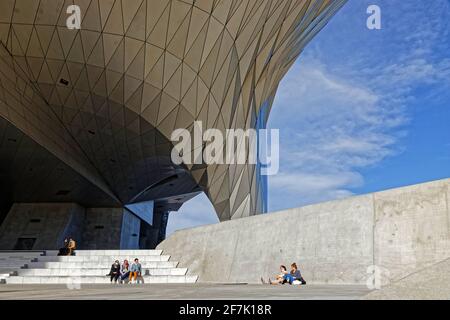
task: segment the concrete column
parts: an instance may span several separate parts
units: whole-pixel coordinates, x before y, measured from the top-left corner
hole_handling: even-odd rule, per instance
[[[145,224],[141,224],[141,249],[155,249],[161,242],[165,240],[166,236],[166,230],[169,216],[169,212],[155,212],[153,216],[153,225]]]

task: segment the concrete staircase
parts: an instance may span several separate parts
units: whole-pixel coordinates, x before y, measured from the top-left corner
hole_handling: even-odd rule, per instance
[[[18,271],[25,267],[27,264],[36,259],[44,254],[44,251],[0,251],[0,283],[5,283],[7,278],[18,273]]]
[[[131,263],[137,257],[142,265],[143,282],[147,284],[178,283],[196,283],[198,276],[187,276],[187,268],[177,268],[178,262],[174,261],[170,261],[170,255],[165,255],[159,250],[76,250],[76,256],[57,256],[57,251],[46,251],[41,255],[30,257],[29,261],[24,261],[23,265],[3,279],[6,284],[106,284],[110,283],[110,277],[105,275],[109,273],[112,263],[118,259],[121,263],[126,259]]]

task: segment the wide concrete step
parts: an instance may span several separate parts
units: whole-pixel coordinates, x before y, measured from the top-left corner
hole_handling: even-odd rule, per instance
[[[163,261],[168,261],[171,257],[168,255],[155,255],[139,256],[119,255],[114,256],[44,256],[36,258],[36,262],[65,262],[69,263],[74,262],[97,262],[105,264],[109,263],[111,265],[116,259],[122,262],[127,259],[131,264],[135,258],[139,259],[140,263],[148,262]]]
[[[44,251],[0,251],[0,257],[29,257],[40,256],[44,254]]]
[[[29,277],[17,276],[6,278],[6,284],[65,284],[69,285],[84,284],[110,284],[110,278],[105,276],[83,277],[65,277],[61,276],[53,277],[45,277],[31,276]],[[179,283],[196,283],[198,276],[184,276],[170,275],[168,276],[143,276],[144,283],[149,284]]]
[[[112,264],[111,260],[106,263],[100,263],[97,261],[88,261],[86,262],[32,262],[27,264],[27,269],[40,269],[44,268],[51,269],[92,269],[105,268],[110,269]],[[147,261],[145,262],[141,262],[142,269],[170,268],[176,268],[179,262],[173,261]]]
[[[59,252],[59,250],[45,250],[43,255],[46,256],[57,256]]]
[[[53,276],[64,276],[68,277],[71,276],[75,277],[84,276],[104,276],[109,274],[110,268],[97,268],[95,269],[25,269],[18,271],[18,276],[42,276],[46,277]],[[188,269],[184,268],[152,268],[148,269],[144,268],[142,271],[144,275],[156,276],[179,275],[186,275]]]
[[[36,259],[27,259],[25,260],[3,260],[5,261],[0,260],[0,266],[3,265],[22,265],[26,263],[28,263],[35,260]]]
[[[9,272],[12,270],[24,268],[29,262],[21,264],[4,264],[0,265],[0,269],[5,270]]]
[[[0,257],[0,263],[3,262],[9,262],[14,261],[12,262],[29,261],[37,258],[39,257],[31,257]]]
[[[13,270],[10,269],[12,268],[0,268],[0,274],[9,274],[17,270],[20,270],[20,268],[17,268]]]
[[[11,269],[11,268],[15,269],[19,268],[19,269],[29,263],[30,263],[29,261],[27,262],[14,264],[10,263],[6,264],[0,264],[0,269]]]
[[[30,260],[41,257],[42,256],[1,256],[0,258],[0,262],[5,261],[19,261]]]
[[[36,258],[33,258],[29,259],[17,259],[19,260],[12,259],[4,260],[0,260],[0,265],[22,265],[26,263],[31,262],[36,260]]]
[[[162,254],[162,250],[76,250],[76,256],[134,256],[138,257],[147,256],[157,256]]]
[[[10,272],[11,274],[10,270],[4,271],[5,270],[0,270],[0,284],[4,284],[6,283],[6,279],[10,277]]]
[[[31,257],[27,258],[0,258],[0,263],[17,263],[29,261],[36,259],[38,258],[36,257]]]
[[[43,251],[0,251],[0,268],[1,274],[10,274],[20,269],[43,254]]]
[[[22,251],[14,252],[6,251],[8,252],[2,251],[0,253],[0,283],[4,283],[7,276],[16,272],[25,266],[37,257],[41,255],[44,252],[26,252]]]

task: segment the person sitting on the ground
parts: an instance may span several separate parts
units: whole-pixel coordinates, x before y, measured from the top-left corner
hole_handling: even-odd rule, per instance
[[[306,285],[306,282],[302,276],[300,271],[298,268],[296,263],[294,261],[291,266],[291,274],[293,278],[291,282],[289,283],[291,284],[300,285],[298,284],[305,285]]]
[[[142,275],[142,270],[141,265],[138,258],[137,257],[134,261],[134,262],[131,267],[129,278],[129,283],[132,283],[132,281],[136,282],[139,276],[139,279]]]
[[[67,248],[68,248],[68,251],[67,255],[71,256],[75,255],[74,253],[76,249],[76,241],[70,237],[69,236],[69,240]]]
[[[291,267],[291,271],[288,273],[284,274],[283,278],[281,283],[284,284],[288,283],[291,284],[293,283],[295,279],[293,274],[293,270],[294,266],[292,264]]]
[[[120,277],[120,274],[121,270],[120,263],[117,259],[114,263],[113,265],[112,263],[111,269],[109,274],[110,278],[110,281],[112,284],[114,280],[114,283],[118,283],[117,282]]]
[[[285,281],[285,276],[288,275],[287,268],[283,265],[281,265],[280,268],[280,274],[276,276],[276,279],[272,281],[269,277],[268,282],[268,283],[272,285],[284,284],[286,280]],[[265,284],[265,282],[263,278],[261,278],[262,283]]]
[[[123,283],[129,278],[130,272],[130,268],[128,260],[124,260],[123,264],[122,264],[120,272],[121,276],[121,282]]]

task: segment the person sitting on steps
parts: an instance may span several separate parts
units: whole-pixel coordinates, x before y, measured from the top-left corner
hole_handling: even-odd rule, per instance
[[[130,274],[130,268],[128,260],[124,260],[123,264],[122,264],[120,272],[121,276],[121,282],[124,283],[127,279],[127,282]]]
[[[120,263],[117,259],[114,263],[113,265],[112,263],[111,269],[109,275],[110,277],[110,281],[112,284],[114,280],[114,283],[117,283],[119,278],[120,278],[121,270]]]
[[[76,242],[73,238],[69,237],[69,241],[67,247],[68,251],[67,254],[68,256],[72,256],[75,255],[76,246]]]
[[[129,278],[129,283],[133,283],[132,282],[134,278],[134,282],[137,282],[139,277],[140,279],[142,276],[142,268],[138,258],[137,257],[134,261],[134,262],[131,267]]]
[[[68,248],[69,243],[69,239],[67,236],[64,240],[64,244],[62,248],[60,248],[58,254],[56,255],[61,256],[67,256],[68,254],[69,249]]]

